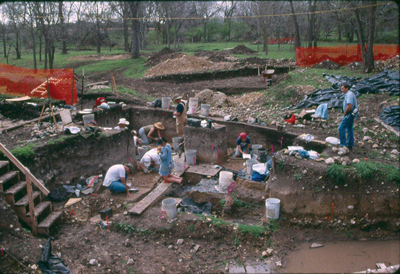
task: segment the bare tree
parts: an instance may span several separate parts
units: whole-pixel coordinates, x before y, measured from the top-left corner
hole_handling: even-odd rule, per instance
[[[376,6],[373,5],[367,8],[365,14],[361,14],[357,8],[353,10],[356,20],[357,31],[357,35],[360,47],[361,47],[362,57],[364,65],[364,71],[367,73],[371,72],[375,67],[374,60],[373,46],[374,42],[375,19],[376,13]],[[369,2],[362,2],[361,5],[363,6],[367,5],[376,4],[376,0]],[[354,5],[354,3],[351,4]]]
[[[294,24],[295,32],[295,37],[294,46],[296,47],[300,47],[301,45],[300,35],[299,26],[295,12],[292,0],[290,0],[290,4],[292,15],[292,19]]]
[[[15,42],[14,47],[16,54],[16,59],[21,59],[21,38],[20,36],[23,25],[24,20],[23,15],[24,9],[21,2],[9,2],[5,4],[5,8],[7,13],[10,20],[10,25],[15,35]]]
[[[140,31],[140,24],[138,19],[139,9],[139,2],[137,1],[131,1],[133,2],[129,2],[130,13],[132,21],[132,58],[139,58],[140,56],[140,37],[139,39]]]
[[[58,10],[59,13],[58,13],[60,24],[60,31],[62,50],[62,54],[67,54],[67,50],[66,43],[65,38],[66,40],[66,31],[64,22],[63,7],[63,0],[59,1]]]
[[[231,29],[232,21],[232,17],[236,9],[237,5],[237,1],[231,0],[232,1],[228,1],[224,2],[224,22],[225,20],[228,24],[228,41],[230,41],[231,35]]]
[[[199,15],[199,16],[203,17],[202,21],[203,27],[203,38],[204,42],[209,42],[209,36],[207,39],[207,25],[210,19],[211,18],[216,14],[222,10],[222,5],[219,5],[215,2],[208,2],[200,1],[196,3],[197,7],[197,11]]]
[[[24,17],[30,33],[32,41],[32,45],[33,61],[34,69],[37,69],[37,65],[36,48],[36,38],[34,20],[34,16],[33,9],[34,11],[34,6],[32,2],[29,2],[25,3],[25,12],[26,16]]]

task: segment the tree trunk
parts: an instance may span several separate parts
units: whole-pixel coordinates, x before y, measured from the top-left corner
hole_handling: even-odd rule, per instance
[[[139,42],[140,28],[139,21],[137,20],[132,20],[132,58],[139,58],[140,56]],[[139,4],[139,2],[135,1],[131,1],[133,2],[129,2],[131,17],[134,18],[138,18]]]
[[[166,24],[166,35],[168,48],[170,49],[170,41],[169,28],[170,30],[169,21],[167,17]]]
[[[33,18],[32,16],[30,23],[30,27],[32,42],[33,57],[33,61],[34,69],[37,69],[36,51],[36,50],[35,33],[33,23]]]
[[[59,4],[58,9],[59,7],[59,15],[58,13],[60,20],[60,26],[62,50],[62,54],[67,54],[67,50],[65,38],[66,38],[65,31],[64,19],[63,14],[63,1],[60,1]]]
[[[292,0],[290,0],[290,4],[291,8],[293,23],[294,21],[295,33],[295,39],[294,44],[295,48],[301,46],[300,37],[299,27],[296,14],[295,13],[293,4]]]
[[[140,22],[140,26],[141,42],[141,49],[144,50],[146,49],[146,25],[144,21],[143,20]]]
[[[16,44],[15,48],[16,52],[16,58],[17,60],[21,59],[20,43],[19,42],[20,38],[19,37],[19,31],[16,31]]]
[[[52,42],[49,42],[48,50],[49,60],[49,69],[53,69],[54,58],[55,48],[55,47]]]
[[[43,36],[39,35],[39,60],[41,63],[42,59],[42,37]]]
[[[3,30],[2,37],[3,35],[3,42],[4,58],[8,57],[7,56],[7,50],[6,45],[7,39],[5,25],[2,30]]]
[[[44,52],[45,60],[44,69],[47,69],[48,67],[48,43],[47,39],[44,39]]]
[[[100,20],[98,19],[96,19],[96,30],[97,38],[96,47],[96,51],[97,53],[101,53],[101,39],[100,24]]]
[[[265,27],[264,30],[264,50],[266,55],[268,55],[268,41],[267,43],[268,36],[267,27]]]
[[[203,19],[203,28],[204,32],[203,30],[204,34],[204,42],[207,42],[207,19]]]
[[[129,17],[129,11],[128,2],[123,2],[123,18],[124,16],[123,23],[124,41],[124,50],[127,52],[129,52],[129,32],[128,21],[125,19]]]

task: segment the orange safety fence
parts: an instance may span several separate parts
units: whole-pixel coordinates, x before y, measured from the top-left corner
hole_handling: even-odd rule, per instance
[[[70,105],[78,103],[77,91],[73,73],[73,69],[30,69],[18,67],[0,63],[0,94],[19,95],[43,98],[50,98],[58,100],[64,100],[67,105]]]
[[[270,44],[286,44],[290,42],[294,42],[295,38],[293,37],[284,37],[282,38],[267,38],[267,43]]]
[[[296,62],[297,66],[305,67],[309,67],[319,63],[326,60],[332,61],[339,64],[343,66],[353,62],[362,62],[362,58],[361,49],[360,45],[337,45],[339,46],[323,47],[310,47],[306,48],[296,47]],[[386,45],[374,45],[373,52],[374,50],[374,60],[384,60],[392,58],[399,55],[399,45],[391,44]]]

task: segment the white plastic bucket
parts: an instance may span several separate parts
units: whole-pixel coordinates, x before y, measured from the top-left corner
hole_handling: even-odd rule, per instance
[[[174,150],[176,153],[176,151],[180,151],[181,149],[179,148],[179,144],[182,143],[182,137],[175,137],[173,138],[172,138]]]
[[[88,126],[87,125],[87,124],[95,122],[94,121],[94,114],[86,114],[88,115],[83,115],[84,127]]]
[[[169,97],[162,97],[162,109],[169,109],[170,103],[171,98]]]
[[[254,144],[253,146],[252,144],[252,154],[258,155],[258,150],[262,148],[262,145],[258,144]]]
[[[227,193],[228,191],[228,187],[232,184],[233,180],[233,173],[231,172],[225,171],[221,171],[219,175],[219,191],[222,193]]]
[[[189,101],[188,109],[187,113],[190,114],[195,114],[198,107],[198,98],[190,98]]]
[[[278,219],[279,217],[280,204],[280,200],[276,198],[269,198],[267,199],[266,200],[266,217],[272,219]]]
[[[138,148],[139,160],[140,161],[144,155],[144,154],[150,150],[150,148],[146,146],[143,146]]]
[[[70,111],[69,109],[65,109],[60,112],[61,119],[63,124],[67,124],[72,122],[71,113],[70,115]]]
[[[201,116],[208,116],[209,114],[210,105],[208,104],[202,104],[201,107]]]
[[[162,201],[162,209],[163,213],[167,218],[168,219],[172,219],[176,218],[177,214],[177,210],[176,208],[177,204],[177,200],[173,198],[167,198]]]
[[[196,165],[196,155],[197,151],[195,150],[186,150],[185,157],[186,155],[186,163],[189,165]]]
[[[248,160],[246,161],[247,171],[248,174],[251,175],[253,174],[253,170],[252,167],[253,165],[258,163],[258,161],[256,160],[250,159],[252,160]]]

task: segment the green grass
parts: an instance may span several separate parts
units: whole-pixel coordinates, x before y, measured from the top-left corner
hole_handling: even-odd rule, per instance
[[[35,145],[31,143],[27,145],[22,147],[16,148],[10,151],[17,159],[21,160],[25,160],[29,158],[34,155],[34,153],[33,149],[35,146]]]
[[[54,145],[58,143],[62,142],[67,139],[71,137],[65,136],[63,136],[57,139],[48,141],[47,144],[50,145]]]
[[[384,177],[388,182],[393,181],[400,185],[400,170],[398,166],[388,165],[389,164],[376,163],[377,167],[381,170],[380,175]]]
[[[342,184],[345,182],[346,174],[344,170],[344,166],[336,164],[331,164],[326,170],[327,175],[333,179],[337,184]]]
[[[235,205],[238,207],[243,208],[250,209],[254,207],[258,208],[260,206],[254,204],[248,203],[235,197],[233,198],[232,198],[234,202],[234,206]],[[226,199],[222,199],[218,202],[223,206],[224,206],[226,201]]]
[[[118,223],[114,226],[116,230],[125,232],[125,233],[129,234],[138,233],[143,235],[147,235],[151,233],[150,230],[141,228],[138,228],[131,224],[123,223]]]
[[[188,226],[187,229],[188,232],[193,232],[194,230],[194,224],[192,224]]]
[[[134,90],[121,86],[117,86],[117,92],[120,94],[128,94],[143,100],[150,101],[154,101],[155,99],[154,97],[148,94],[142,93],[141,93],[138,91]],[[88,93],[108,92],[112,92],[111,86],[107,88],[92,90],[88,91]]]
[[[294,174],[294,178],[299,181],[302,180],[302,174],[301,173],[299,174]]]
[[[359,177],[364,180],[369,180],[373,178],[376,173],[379,173],[379,170],[374,162],[368,161],[362,161],[358,163],[357,163],[354,165],[357,171]]]
[[[243,234],[249,234],[256,238],[258,238],[262,236],[266,231],[267,233],[267,228],[263,226],[259,225],[249,225],[239,224],[238,226],[238,230]]]

